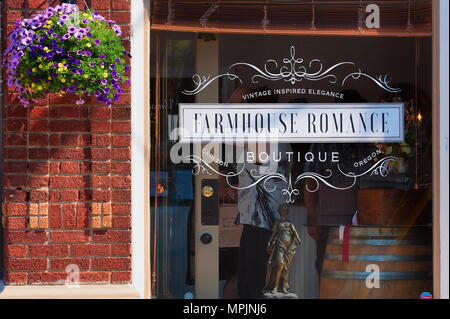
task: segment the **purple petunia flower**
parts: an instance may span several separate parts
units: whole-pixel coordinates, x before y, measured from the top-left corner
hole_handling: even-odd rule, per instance
[[[35,19],[33,19],[31,24],[31,28],[34,30],[41,27],[42,25],[42,24],[39,20]]]
[[[24,28],[28,28],[30,25],[31,21],[28,19],[23,19],[21,23],[21,24]]]
[[[130,69],[128,66],[125,66],[124,69],[125,69],[125,73],[128,73]]]
[[[86,102],[82,99],[80,98],[75,102],[77,105],[81,105],[85,103]]]
[[[29,19],[17,19],[14,29],[9,36],[10,43],[5,52],[2,66],[7,68],[7,85],[16,87],[19,101],[25,106],[30,104],[36,96],[44,92],[49,93],[60,91],[77,92],[90,94],[90,85],[98,86],[103,83],[101,90],[93,88],[99,101],[111,106],[112,100],[116,101],[122,90],[117,81],[118,65],[124,65],[123,55],[110,61],[104,54],[99,55],[91,51],[79,49],[77,58],[74,52],[68,52],[59,44],[72,38],[82,39],[86,36],[93,38],[93,42],[97,47],[102,43],[100,39],[96,39],[91,33],[91,28],[87,25],[91,23],[90,19],[81,16],[80,21],[85,24],[75,26],[66,24],[71,18],[71,14],[78,11],[76,5],[63,4],[53,8],[49,8]],[[99,65],[103,67],[108,66],[110,71],[109,79],[98,78],[85,76],[88,80],[82,84],[76,84],[73,80],[65,83],[68,87],[61,86],[59,79],[63,70],[58,70],[60,66],[69,67],[70,74],[84,74],[81,61],[83,56],[95,56],[100,58]],[[26,51],[30,59],[42,58],[42,64],[54,61],[52,67],[46,76],[44,71],[34,66],[19,72],[27,74],[28,80],[24,82],[18,78],[18,68]],[[115,34],[119,36],[123,33],[113,20],[107,20],[94,12],[91,19],[107,22]],[[40,90],[29,88],[30,80],[36,83],[58,84],[55,88]],[[85,64],[92,68],[97,67],[97,62],[86,58]],[[80,97],[76,104],[85,103]],[[52,18],[53,23],[46,23]],[[110,78],[115,79],[110,82]],[[124,54],[128,53],[125,49]],[[29,50],[25,51],[28,46]]]
[[[58,25],[63,26],[67,20],[69,16],[66,14],[64,14],[60,16],[60,18],[57,23]]]
[[[51,13],[47,11],[47,13],[46,11],[43,15],[43,20],[45,21],[51,18],[52,17],[52,13]]]

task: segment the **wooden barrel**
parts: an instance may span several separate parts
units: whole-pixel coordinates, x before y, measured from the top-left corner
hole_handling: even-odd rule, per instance
[[[339,237],[339,227],[331,227],[329,233],[320,280],[320,297],[338,299],[356,298],[361,299],[367,298],[382,299],[399,298],[418,299],[422,292],[432,292],[432,238],[431,227],[355,227],[351,228],[349,234],[349,263],[342,262],[342,243]],[[373,270],[376,266],[379,270],[379,288],[368,288],[365,280],[374,276]]]

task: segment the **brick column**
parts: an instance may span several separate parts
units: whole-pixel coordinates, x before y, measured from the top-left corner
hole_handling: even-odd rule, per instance
[[[129,283],[131,279],[131,160],[130,136],[131,131],[129,86],[116,104],[110,107],[97,104],[94,98],[85,98],[87,105],[75,106],[76,96],[64,96],[50,95],[45,102],[25,108],[18,104],[16,92],[9,91],[4,82],[2,105],[3,172],[2,221],[3,228],[4,274],[5,281],[10,285],[43,284],[64,284],[67,277],[66,267],[72,263],[79,268],[81,284],[112,283]],[[11,31],[16,19],[26,17],[48,7],[57,5],[60,1],[50,0],[2,0],[2,49],[7,45],[7,36]],[[87,4],[106,18],[115,20],[122,28],[125,47],[129,49],[130,0],[86,0]],[[83,9],[84,1],[78,1],[79,8]]]

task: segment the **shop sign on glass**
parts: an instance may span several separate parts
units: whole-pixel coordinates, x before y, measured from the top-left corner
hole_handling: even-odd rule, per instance
[[[356,103],[318,104],[314,103],[300,104],[223,104],[180,104],[179,112],[180,124],[180,142],[205,142],[214,140],[229,142],[257,141],[262,138],[273,141],[299,143],[305,142],[312,143],[320,143],[353,142],[359,143],[372,142],[403,142],[404,138],[403,120],[403,103]]]

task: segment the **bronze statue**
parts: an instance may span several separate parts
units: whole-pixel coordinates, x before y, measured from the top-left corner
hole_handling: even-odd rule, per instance
[[[297,232],[294,226],[287,218],[289,207],[286,203],[277,208],[281,218],[275,223],[272,234],[269,240],[267,247],[268,256],[269,256],[267,267],[266,281],[264,291],[265,291],[273,294],[279,292],[280,287],[282,293],[286,294],[290,293],[287,291],[289,272],[290,268],[297,246],[301,244],[301,241]]]

